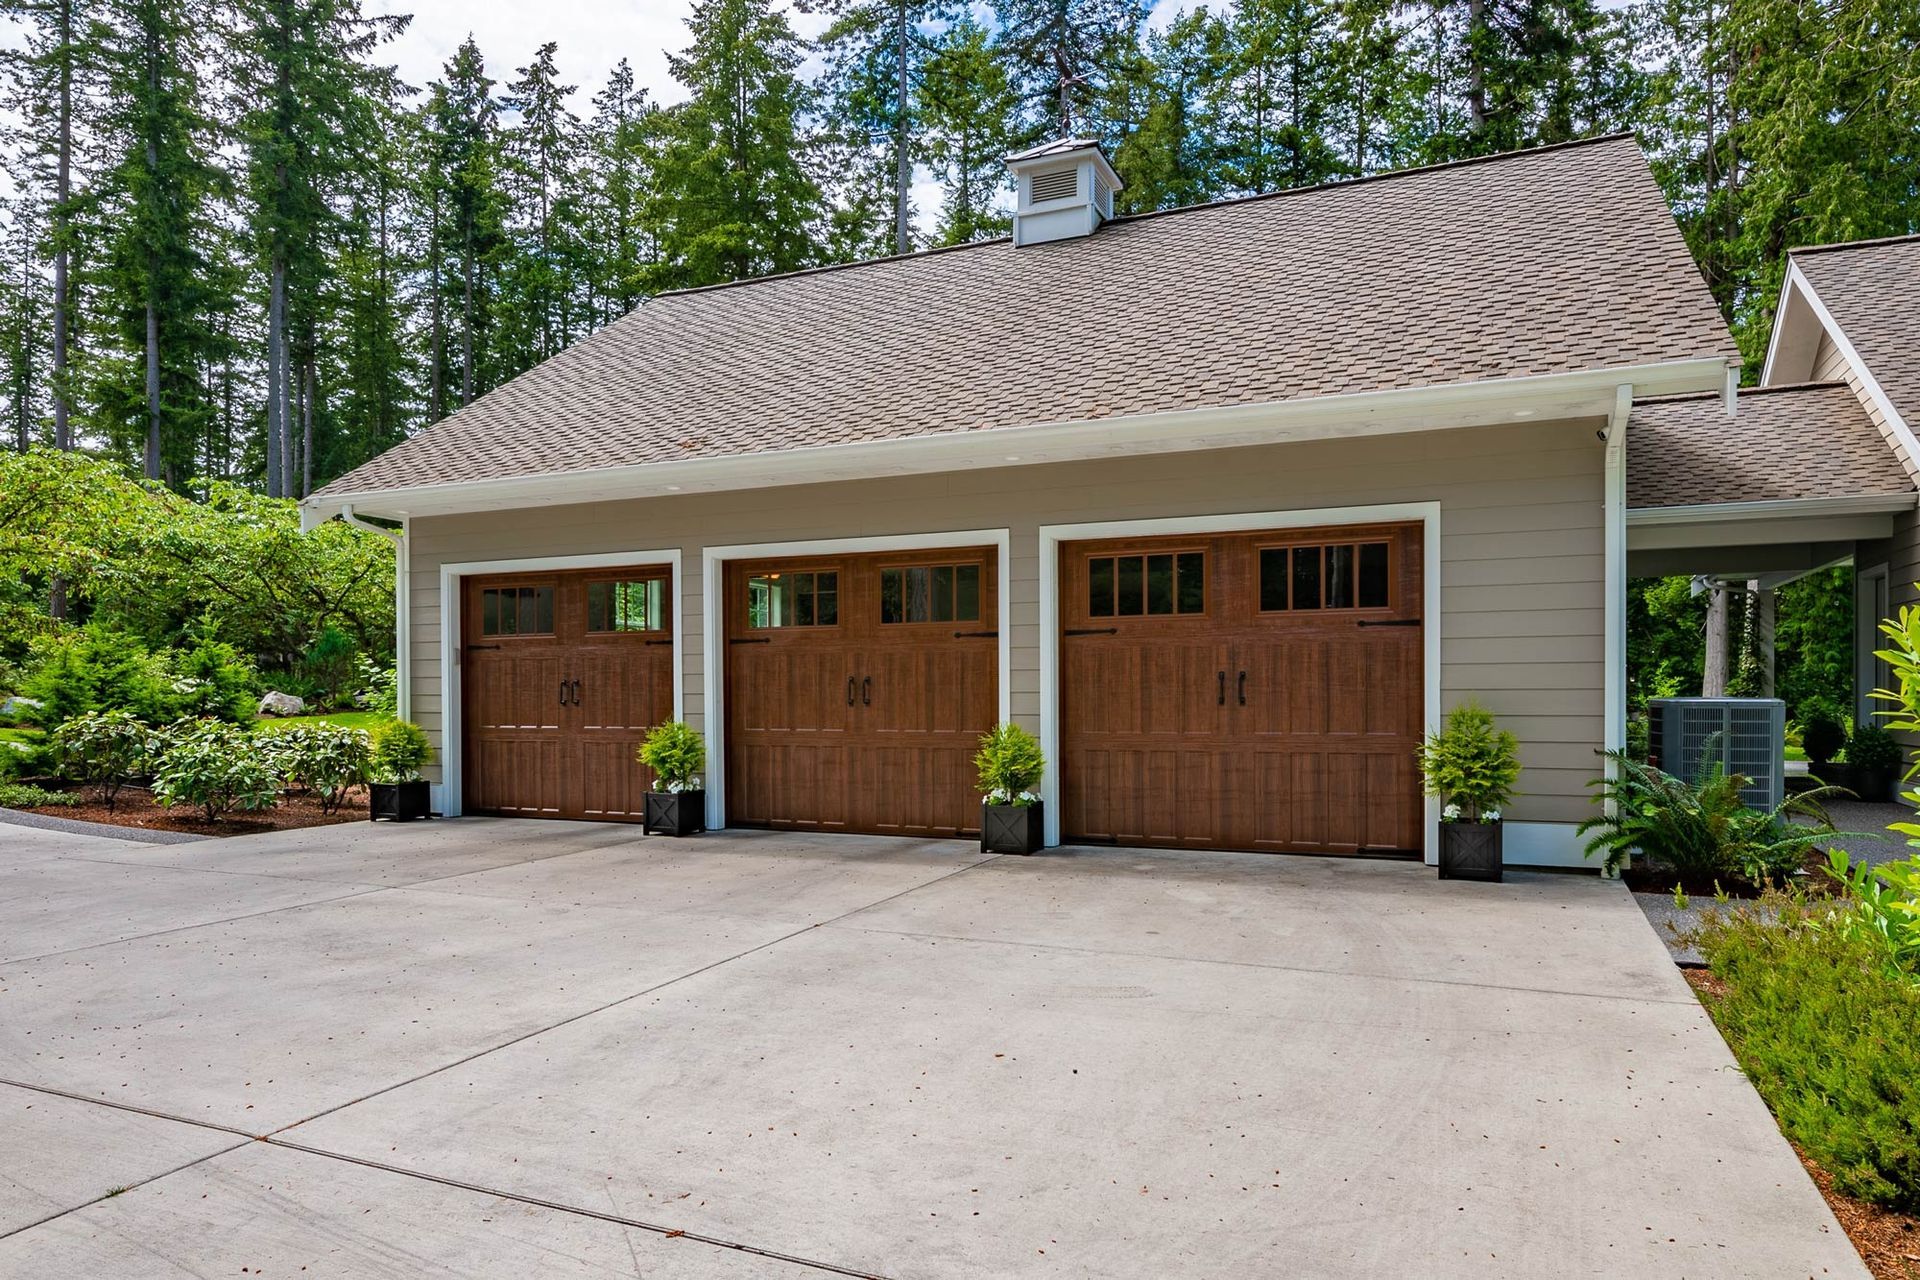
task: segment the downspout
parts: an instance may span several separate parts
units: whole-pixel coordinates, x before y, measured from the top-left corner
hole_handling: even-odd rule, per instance
[[[1604,615],[1603,746],[1607,752],[1624,751],[1626,744],[1626,604],[1627,578],[1626,495],[1626,439],[1633,394],[1631,383],[1618,385],[1605,433],[1604,490]],[[1611,755],[1605,759],[1604,771],[1609,780],[1617,776],[1617,763]],[[1614,879],[1619,870],[1603,864],[1602,875]],[[1614,808],[1610,800],[1606,812],[1612,817]]]
[[[399,531],[371,523],[359,517],[350,503],[342,506],[339,514],[342,521],[354,527],[381,535],[393,545],[395,556],[395,677],[397,697],[396,712],[401,720],[411,720],[410,647],[409,601],[410,597],[410,521],[403,521]]]

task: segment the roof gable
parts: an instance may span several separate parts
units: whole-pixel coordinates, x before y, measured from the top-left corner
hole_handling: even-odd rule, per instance
[[[1003,241],[660,296],[322,490],[319,497],[729,457],[1426,386],[1618,368],[1705,357],[1735,361],[1738,356],[1635,143],[1622,137],[1115,221],[1088,238],[1017,248]]]

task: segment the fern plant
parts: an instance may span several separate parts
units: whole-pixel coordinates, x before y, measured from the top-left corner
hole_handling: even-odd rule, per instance
[[[1471,822],[1498,821],[1502,808],[1511,797],[1520,769],[1517,738],[1509,731],[1497,728],[1492,713],[1469,703],[1449,712],[1441,730],[1428,736],[1419,754],[1428,793],[1439,797],[1445,803],[1447,820]]]
[[[1610,872],[1624,868],[1635,851],[1680,874],[1704,877],[1736,874],[1757,885],[1784,878],[1801,869],[1809,853],[1837,834],[1824,808],[1824,801],[1846,792],[1837,787],[1823,787],[1788,796],[1778,805],[1764,811],[1749,807],[1740,793],[1752,780],[1726,770],[1710,740],[1697,778],[1692,784],[1617,751],[1604,753],[1614,766],[1613,774],[1594,781],[1598,801],[1612,810],[1582,822],[1577,832],[1587,836],[1586,856],[1601,856]]]

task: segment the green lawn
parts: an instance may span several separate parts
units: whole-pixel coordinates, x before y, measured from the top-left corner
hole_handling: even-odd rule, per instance
[[[37,740],[39,736],[39,731],[30,729],[7,727],[0,727],[0,741],[12,741],[26,743],[31,743]]]
[[[318,724],[332,724],[367,730],[371,730],[386,718],[378,713],[369,711],[343,711],[324,714],[288,717],[261,717],[256,722],[257,727],[292,726]]]

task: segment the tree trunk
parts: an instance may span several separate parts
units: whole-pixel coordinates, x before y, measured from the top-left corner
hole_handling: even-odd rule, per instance
[[[281,384],[283,379],[284,343],[283,333],[284,313],[284,264],[280,252],[276,247],[270,271],[267,347],[266,392],[265,465],[268,497],[285,497],[282,456],[283,430]]]
[[[444,303],[442,285],[442,228],[440,214],[440,194],[436,186],[433,195],[430,222],[430,267],[432,304],[431,315],[430,420],[435,423],[445,416],[444,372],[443,367],[445,337],[444,332]]]
[[[58,0],[60,59],[58,70],[58,97],[56,191],[52,229],[55,243],[52,378],[55,446],[65,451],[73,447],[70,423],[67,378],[70,308],[69,240],[71,232],[72,83],[74,0]],[[56,580],[54,618],[64,618],[64,584]]]
[[[1710,600],[1706,626],[1702,697],[1722,697],[1726,695],[1728,679],[1728,591],[1724,583],[1714,582],[1710,588]]]
[[[150,275],[145,319],[147,424],[144,458],[144,474],[150,480],[161,479],[161,410],[160,387],[159,322],[156,300],[152,297],[154,286]]]
[[[910,82],[909,77],[909,26],[906,0],[896,0],[897,80],[895,111],[895,253],[905,254],[911,251],[911,236],[909,198],[912,174],[909,141]]]
[[[1759,582],[1749,582],[1749,589],[1753,598],[1754,640],[1759,679],[1759,696],[1769,698],[1776,697],[1776,602],[1774,589],[1760,587]]]
[[[310,494],[312,488],[313,468],[315,365],[313,353],[309,348],[304,364],[304,375],[301,410],[302,422],[301,478],[300,495],[303,499]]]
[[[465,229],[463,248],[463,276],[464,284],[462,322],[462,378],[461,407],[471,403],[473,395],[473,347],[472,340],[474,293],[474,268],[472,238],[472,230],[470,226]]]
[[[1468,47],[1469,69],[1468,101],[1470,130],[1476,137],[1484,132],[1487,123],[1485,54],[1487,41],[1486,0],[1469,0]]]

